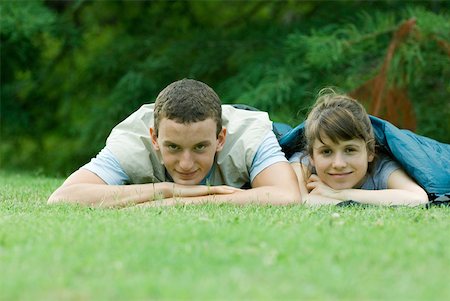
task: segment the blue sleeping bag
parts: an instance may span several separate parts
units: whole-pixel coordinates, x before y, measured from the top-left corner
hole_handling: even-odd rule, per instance
[[[389,122],[373,116],[369,116],[374,130],[375,138],[379,147],[394,158],[403,168],[419,185],[423,187],[430,197],[430,201],[438,197],[450,194],[450,144],[445,144],[423,136],[418,135],[408,130],[400,129]],[[304,130],[304,123],[301,124],[287,132],[279,139],[280,145],[288,158],[295,152],[303,149],[305,143],[303,134]]]

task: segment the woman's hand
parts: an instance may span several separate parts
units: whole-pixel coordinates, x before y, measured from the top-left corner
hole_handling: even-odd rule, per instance
[[[323,182],[317,175],[314,174],[309,177],[307,181],[306,186],[310,194],[320,195],[321,196],[335,199],[339,199],[338,196],[339,190],[337,190],[333,189]]]

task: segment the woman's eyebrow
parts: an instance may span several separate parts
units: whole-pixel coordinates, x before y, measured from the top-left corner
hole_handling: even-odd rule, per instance
[[[349,147],[353,147],[360,148],[361,146],[361,145],[351,142],[347,144],[344,144],[344,146]]]
[[[331,147],[325,144],[323,144],[322,145],[315,147],[312,148],[316,149],[329,148]]]

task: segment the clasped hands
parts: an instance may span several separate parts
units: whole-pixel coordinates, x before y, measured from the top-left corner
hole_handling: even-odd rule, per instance
[[[154,196],[153,200],[142,203],[135,206],[140,207],[149,207],[170,206],[180,204],[186,204],[201,203],[205,201],[206,199],[210,200],[214,200],[214,195],[226,195],[241,191],[242,189],[224,185],[217,186],[203,185],[186,185],[171,183],[165,182],[167,183],[159,183],[161,184],[165,184],[170,186],[169,193],[165,194],[166,195],[161,194],[157,196]]]

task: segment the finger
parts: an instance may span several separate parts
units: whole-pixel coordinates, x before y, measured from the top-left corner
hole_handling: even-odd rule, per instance
[[[319,181],[320,181],[320,179],[317,175],[313,174],[308,178],[308,181],[312,182]]]
[[[313,188],[318,186],[319,184],[319,182],[315,181],[309,181],[311,182],[307,182],[306,185],[307,187],[311,187]]]
[[[314,188],[308,193],[313,194],[319,195],[320,193],[318,189],[317,188],[316,186],[315,188]]]
[[[306,182],[306,187],[308,190],[309,191],[310,191],[316,188],[317,186],[317,182],[308,182],[307,184]]]

